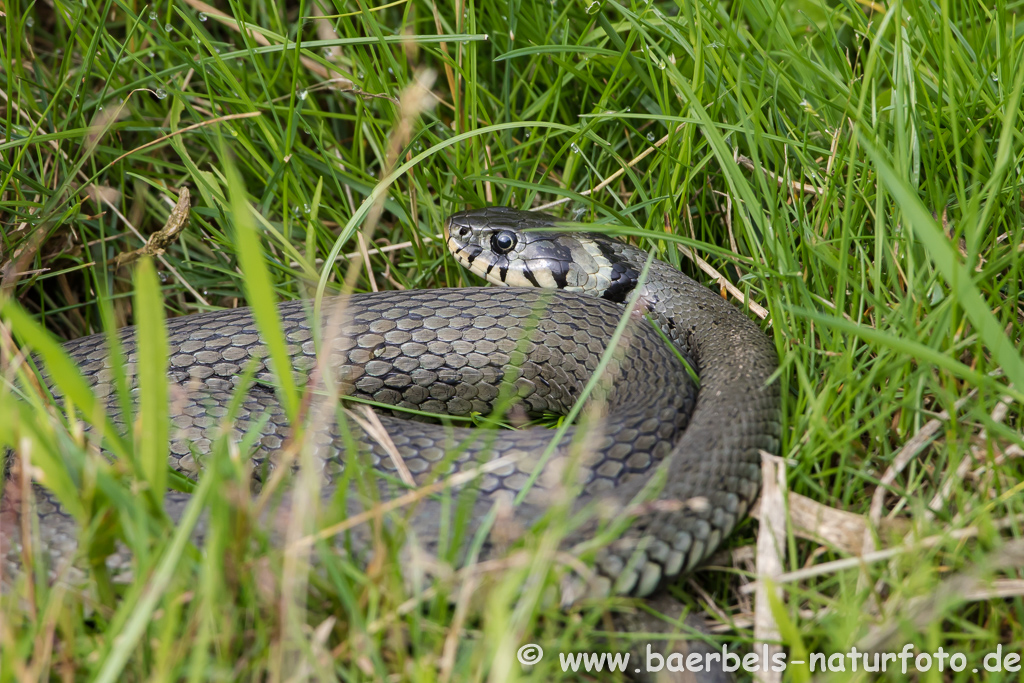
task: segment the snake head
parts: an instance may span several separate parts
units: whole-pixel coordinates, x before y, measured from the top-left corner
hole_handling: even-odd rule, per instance
[[[635,286],[640,271],[623,251],[624,245],[601,235],[579,232],[556,232],[557,227],[568,222],[548,214],[518,210],[506,207],[490,207],[456,213],[445,219],[444,232],[447,247],[461,265],[496,285],[568,290],[621,302]]]

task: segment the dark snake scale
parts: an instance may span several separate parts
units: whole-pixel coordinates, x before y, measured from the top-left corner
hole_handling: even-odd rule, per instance
[[[329,363],[342,393],[414,410],[457,416],[489,414],[502,397],[512,396],[528,413],[568,413],[595,371],[624,312],[622,303],[638,293],[637,308],[590,401],[602,407],[584,420],[586,435],[571,427],[547,460],[540,457],[556,432],[541,428],[498,431],[449,426],[405,419],[399,411],[377,410],[377,416],[391,443],[335,410],[310,432],[314,461],[324,474],[323,495],[331,493],[349,461],[344,434],[347,430],[378,474],[377,495],[365,500],[354,488],[347,502],[350,515],[408,490],[408,476],[417,485],[440,481],[456,472],[479,467],[486,471],[465,486],[478,490],[462,538],[468,540],[496,505],[508,509],[534,473],[535,479],[511,517],[525,528],[576,491],[575,510],[597,501],[592,519],[572,531],[562,544],[567,550],[587,542],[607,521],[633,516],[622,535],[593,554],[595,572],[584,592],[648,595],[665,579],[690,569],[711,554],[747,512],[760,490],[761,451],[778,453],[780,428],[778,387],[767,382],[777,366],[776,350],[759,328],[720,296],[661,261],[653,261],[640,292],[635,291],[648,254],[636,248],[598,235],[530,231],[556,223],[558,218],[497,207],[454,214],[445,224],[448,247],[463,265],[494,283],[516,287],[402,291],[352,295],[346,301]],[[194,479],[200,472],[195,457],[209,452],[246,369],[255,368],[254,380],[241,397],[233,426],[234,437],[258,428],[251,455],[261,476],[275,463],[291,432],[266,360],[268,354],[248,308],[189,315],[166,322],[170,346],[171,466]],[[55,567],[74,556],[79,527],[41,486],[35,486],[40,540]],[[292,301],[278,307],[296,379],[305,385],[317,361],[309,302]],[[64,345],[118,422],[104,338],[95,334]],[[441,497],[427,497],[391,524],[407,524],[408,537],[429,550],[436,550],[452,509]],[[18,524],[4,524],[6,577],[20,564]],[[363,555],[372,540],[364,526],[351,531],[345,551]],[[171,518],[179,517],[189,495],[170,491],[164,500]],[[642,314],[665,334],[700,377],[698,391],[679,358]],[[114,573],[131,568],[131,556],[123,548],[106,559]],[[136,360],[132,329],[122,332],[129,368]]]

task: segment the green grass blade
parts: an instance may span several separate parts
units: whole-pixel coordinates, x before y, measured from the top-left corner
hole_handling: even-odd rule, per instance
[[[95,678],[94,683],[112,683],[120,679],[125,666],[150,624],[154,612],[160,600],[175,577],[175,573],[194,528],[206,504],[207,499],[217,480],[216,475],[202,478],[193,495],[167,546],[137,601],[127,601],[121,604],[113,621],[125,624],[118,632],[111,634],[112,647],[103,661]]]
[[[138,356],[136,367],[139,386],[139,419],[136,440],[141,471],[150,488],[150,495],[155,505],[160,506],[166,488],[169,427],[168,400],[168,344],[159,285],[152,261],[146,257],[139,264],[135,273],[135,308],[137,319],[136,333]]]
[[[860,141],[877,169],[881,180],[892,195],[914,233],[926,246],[939,271],[947,282],[965,314],[977,329],[980,339],[991,351],[996,361],[1016,387],[1024,387],[1024,364],[1020,351],[1003,332],[1003,327],[993,314],[990,306],[982,297],[974,283],[971,271],[958,259],[953,248],[917,195],[895,171],[874,144],[862,137]]]
[[[75,364],[56,340],[18,305],[8,299],[0,309],[0,313],[13,332],[22,340],[23,345],[38,355],[45,365],[51,380],[57,389],[91,422],[100,429],[111,450],[122,458],[130,452],[121,436],[106,413],[104,405],[98,402],[90,387]]]
[[[269,360],[277,381],[277,391],[290,421],[294,423],[298,419],[299,399],[285,340],[281,332],[281,324],[270,276],[254,225],[244,185],[233,164],[229,163],[224,166],[233,221],[235,246],[238,252],[240,266],[245,276],[245,286],[246,296],[263,339],[269,349]]]

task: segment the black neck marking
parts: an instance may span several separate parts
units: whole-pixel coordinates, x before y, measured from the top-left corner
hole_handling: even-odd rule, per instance
[[[559,260],[557,261],[550,261],[551,267],[550,271],[553,279],[556,285],[559,289],[565,289],[568,285],[567,275],[569,268],[567,264],[564,260]]]
[[[623,303],[636,286],[639,278],[639,272],[630,264],[623,259],[621,255],[616,253],[612,247],[603,240],[599,239],[594,241],[609,263],[611,270],[610,274],[611,284],[602,295],[602,298],[619,303]]]

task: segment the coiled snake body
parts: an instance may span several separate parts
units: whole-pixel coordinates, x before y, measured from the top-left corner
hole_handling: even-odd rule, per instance
[[[460,416],[489,413],[504,396],[516,399],[530,412],[568,412],[598,366],[631,297],[698,373],[699,391],[669,345],[636,312],[593,395],[604,407],[600,421],[589,420],[585,436],[570,428],[548,458],[541,457],[554,432],[538,428],[516,431],[473,430],[413,421],[378,412],[386,436],[332,419],[313,430],[314,460],[323,469],[328,493],[349,461],[345,444],[354,441],[381,475],[377,493],[392,497],[410,483],[423,484],[501,458],[468,485],[477,489],[466,539],[496,505],[516,505],[513,518],[526,527],[542,516],[554,500],[577,491],[576,508],[596,500],[605,517],[627,514],[632,520],[618,539],[596,552],[593,591],[647,595],[662,581],[706,559],[745,514],[760,489],[760,451],[777,452],[780,427],[778,386],[767,383],[777,364],[775,350],[759,328],[719,296],[663,262],[652,262],[641,292],[635,292],[647,255],[639,249],[598,235],[529,231],[554,225],[552,216],[496,207],[454,214],[445,224],[448,248],[465,267],[511,289],[479,288],[385,292],[348,297],[339,334],[333,340],[330,366],[343,391],[358,397],[422,411]],[[278,402],[264,344],[248,309],[231,309],[168,320],[172,417],[171,465],[191,477],[198,473],[197,459],[210,450],[245,368],[255,368],[255,380],[240,397],[233,427],[237,436],[256,429],[252,458],[258,463],[273,461],[290,435],[288,420]],[[281,303],[279,311],[297,379],[304,381],[318,360],[309,302]],[[44,489],[36,486],[41,543],[56,562],[74,556],[77,525]],[[102,334],[67,342],[65,348],[116,416],[110,370]],[[420,543],[435,548],[453,507],[429,497],[419,502],[405,530]],[[569,533],[566,546],[587,541],[603,522],[597,518]],[[18,564],[17,525],[4,525],[8,566]],[[164,502],[172,517],[182,509],[188,494],[169,492]],[[115,570],[131,565],[128,554],[116,551],[106,562]],[[346,504],[352,514],[374,503],[354,493]],[[131,328],[121,335],[130,364],[136,360]],[[366,544],[357,533],[348,548],[358,553]]]

